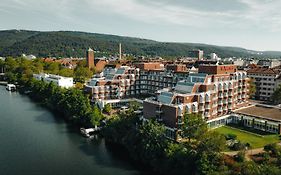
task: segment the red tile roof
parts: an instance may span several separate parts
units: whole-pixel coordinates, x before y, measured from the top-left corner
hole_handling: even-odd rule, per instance
[[[265,74],[276,75],[280,74],[281,71],[276,69],[270,68],[252,68],[254,69],[250,69],[246,72],[249,74]]]

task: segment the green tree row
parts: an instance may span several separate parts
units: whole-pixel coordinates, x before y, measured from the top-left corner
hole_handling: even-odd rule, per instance
[[[33,60],[29,60],[22,58],[13,58],[9,57],[4,61],[0,60],[0,69],[4,68],[5,75],[5,79],[9,82],[14,83],[18,83],[22,92],[30,92],[29,94],[31,98],[53,110],[60,113],[68,120],[80,125],[86,125],[90,126],[94,125],[98,125],[103,116],[97,106],[92,107],[89,98],[80,90],[75,88],[67,89],[61,88],[56,85],[52,83],[45,83],[45,82],[33,79],[33,74],[36,73],[47,72],[45,73],[59,74],[65,76],[74,76],[77,82],[83,82],[92,76],[92,72],[87,68],[85,66],[85,62],[83,61],[79,63],[77,67],[74,71],[70,69],[64,68],[58,63],[45,63],[40,59]]]
[[[211,130],[207,129],[206,124],[200,115],[195,114],[189,115],[185,115],[184,124],[182,128],[182,136],[183,138],[181,142],[177,142],[167,139],[165,127],[154,120],[150,120],[145,122],[140,121],[138,117],[136,117],[133,111],[121,114],[117,117],[109,121],[107,125],[103,131],[106,141],[120,144],[128,150],[129,154],[135,161],[140,162],[143,166],[148,167],[158,174],[171,174],[175,175],[190,174],[219,175],[234,175],[238,174],[243,175],[256,175],[271,174],[276,175],[281,173],[280,165],[276,163],[260,163],[243,161],[229,157],[223,154],[222,151],[225,150],[226,142],[224,136]],[[272,151],[275,155],[280,156],[275,147],[272,147],[266,149]],[[245,160],[243,156],[241,160]]]
[[[22,91],[29,91],[30,97],[38,102],[42,103],[45,106],[54,111],[58,112],[64,116],[68,120],[76,124],[89,127],[92,126],[99,125],[99,122],[104,118],[97,106],[92,107],[89,98],[81,91],[77,89],[73,88],[67,89],[61,88],[56,85],[52,83],[47,83],[33,79],[31,79],[21,85],[23,85]]]
[[[79,62],[77,66],[74,70],[72,69],[67,68],[63,67],[60,63],[54,62],[45,62],[44,63],[42,59],[28,60],[20,57],[16,58],[9,57],[4,61],[0,60],[0,71],[4,70],[5,74],[6,72],[6,77],[9,82],[14,83],[17,81],[26,81],[31,78],[33,74],[44,73],[42,72],[47,73],[64,76],[65,77],[73,77],[75,82],[77,82],[84,83],[87,79],[91,78],[95,70],[89,70],[86,66],[86,61],[84,60]]]

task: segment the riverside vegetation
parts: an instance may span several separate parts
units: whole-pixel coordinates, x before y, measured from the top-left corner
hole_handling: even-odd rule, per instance
[[[267,145],[265,148],[266,152],[260,155],[258,159],[253,159],[253,161],[245,161],[243,150],[234,158],[227,156],[222,153],[226,145],[224,136],[216,132],[207,129],[205,121],[198,115],[185,115],[182,136],[188,138],[179,143],[169,140],[165,136],[165,127],[161,124],[153,120],[142,122],[134,113],[134,105],[125,113],[121,113],[108,121],[106,127],[102,130],[102,134],[107,142],[116,143],[121,145],[127,149],[128,153],[133,159],[157,173],[166,174],[218,174],[233,175],[239,174],[244,175],[281,174],[281,150],[279,146],[275,144]],[[25,92],[32,91],[29,94],[31,98],[52,110],[57,111],[62,114],[69,121],[80,126],[87,126],[98,125],[103,116],[101,112],[97,106],[92,107],[88,97],[80,90],[76,88],[70,89],[63,89],[58,87],[51,83],[46,83],[32,79],[32,74],[44,71],[52,73],[51,69],[39,60],[30,61],[20,58],[17,59],[9,58],[4,61],[0,61],[0,68],[5,66],[6,74],[6,79],[10,82],[18,82],[21,91]],[[78,82],[82,79],[76,79]]]

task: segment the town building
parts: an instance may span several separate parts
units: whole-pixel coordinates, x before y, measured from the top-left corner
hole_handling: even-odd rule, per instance
[[[210,61],[211,60],[215,60],[220,61],[221,59],[221,57],[220,59],[216,53],[211,53],[209,56]]]
[[[138,81],[136,81],[136,86],[141,88],[135,93],[138,95],[155,95],[156,92],[161,89],[169,87],[171,88],[176,86],[177,82],[184,79],[188,76],[189,73],[187,68],[186,65],[180,64],[167,64],[166,67],[162,63],[158,62],[153,62],[155,63],[140,63],[133,65],[140,69],[140,77]]]
[[[219,118],[230,113],[234,110],[248,105],[248,80],[246,71],[237,71],[237,67],[233,65],[200,65],[198,74],[191,74],[186,78],[177,82],[175,88],[166,88],[159,91],[159,95],[156,97],[151,97],[144,100],[143,105],[144,106],[143,115],[144,119],[149,119],[153,118],[165,124],[167,128],[167,136],[177,140],[183,124],[183,117],[185,113],[197,113],[201,114],[207,122],[210,121],[220,124],[225,122],[225,118]]]
[[[196,58],[198,60],[203,60],[204,56],[204,52],[201,50],[192,50],[194,51],[189,51],[189,52],[188,56],[192,58]]]
[[[229,118],[231,123],[242,124],[242,126],[252,128],[270,133],[281,134],[281,108],[275,106],[263,105],[259,105],[254,105],[244,108],[236,110],[233,115],[232,113]]]
[[[281,62],[279,60],[271,59],[262,59],[264,60],[259,60],[257,64],[258,65],[262,67],[271,68],[273,68],[277,66],[281,65]]]
[[[40,74],[33,74],[33,77],[38,80],[42,80],[42,81],[50,83],[51,82],[60,87],[65,88],[70,88],[74,86],[73,82],[73,78],[71,77],[64,77],[56,75],[42,73]]]
[[[122,66],[118,68],[107,67],[103,72],[97,76],[91,79],[91,81],[86,85],[84,90],[88,93],[91,94],[92,100],[94,102],[110,100],[115,99],[120,99],[129,98],[136,95],[136,91],[139,91],[140,87],[135,84],[137,83],[135,83],[139,78],[139,70],[140,69],[127,66]]]
[[[131,66],[124,66],[116,65],[116,67],[108,65],[101,74],[96,74],[94,78],[86,85],[84,91],[92,95],[92,101],[94,102],[103,101],[105,105],[108,100],[120,99],[124,99],[133,97],[137,97],[141,98],[147,96],[153,96],[158,90],[169,87],[172,88],[176,86],[177,82],[184,79],[188,77],[188,70],[185,65],[175,64],[167,64],[166,67],[162,63],[158,62],[150,62],[146,63],[137,63]]]
[[[277,84],[277,78],[280,76],[281,70],[270,68],[259,67],[257,68],[249,69],[247,72],[249,78],[251,78],[254,83],[256,87],[256,92],[254,96],[255,99],[260,100],[268,101],[274,92],[276,88]]]

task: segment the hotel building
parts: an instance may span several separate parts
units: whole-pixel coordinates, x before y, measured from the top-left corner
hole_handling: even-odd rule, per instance
[[[92,101],[96,102],[101,101],[99,102],[103,101],[103,104],[100,106],[103,107],[106,100],[128,98],[136,95],[136,90],[140,89],[137,87],[135,82],[139,79],[139,74],[140,70],[138,68],[134,68],[127,66],[122,66],[119,68],[105,68],[103,72],[98,76],[94,78],[86,85],[84,90],[92,96]]]
[[[159,91],[159,95],[156,97],[147,98],[142,105],[144,106],[143,113],[144,120],[154,118],[163,123],[164,123],[167,128],[167,136],[173,139],[177,139],[178,134],[181,130],[183,123],[183,117],[185,113],[200,113],[208,123],[210,127],[214,127],[218,125],[224,124],[228,121],[223,117],[235,110],[248,105],[248,82],[247,73],[243,71],[238,72],[236,66],[232,65],[200,65],[198,74],[191,74],[183,80],[178,81],[174,88],[167,88]]]

